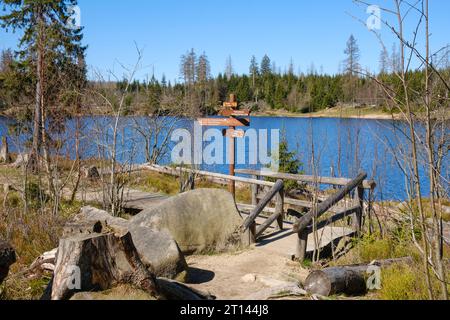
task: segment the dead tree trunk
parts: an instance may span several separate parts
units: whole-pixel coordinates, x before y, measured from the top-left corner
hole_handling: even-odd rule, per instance
[[[1,163],[10,164],[11,162],[11,156],[9,152],[9,148],[8,141],[7,137],[2,137],[2,144],[0,150],[0,161]]]
[[[373,273],[375,269],[371,271],[370,267],[376,267],[381,268],[389,266],[396,263],[411,263],[413,258],[408,257],[404,258],[376,261],[368,265],[345,266],[328,268],[312,272],[305,281],[305,288],[309,294],[315,294],[325,296],[329,296],[337,294],[360,295],[367,292],[367,280]]]

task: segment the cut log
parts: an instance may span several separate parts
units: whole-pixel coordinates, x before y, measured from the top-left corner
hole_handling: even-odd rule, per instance
[[[15,250],[9,244],[5,242],[0,240],[0,285],[7,276],[8,275],[10,266],[16,262],[16,257]]]
[[[75,292],[96,291],[102,291],[110,289],[119,284],[124,283],[131,284],[147,292],[152,296],[158,297],[155,277],[148,270],[141,261],[132,240],[131,234],[127,233],[123,236],[117,236],[112,233],[107,234],[83,235],[61,240],[58,250],[56,267],[52,283],[51,300],[68,300]]]
[[[305,282],[304,286],[308,293],[324,296],[329,296],[337,294],[344,294],[353,296],[365,294],[368,290],[367,285],[368,278],[372,275],[369,268],[375,266],[381,268],[387,267],[393,264],[400,263],[411,263],[414,261],[409,257],[404,258],[375,261],[370,264],[326,268],[326,269],[314,271],[309,275]]]

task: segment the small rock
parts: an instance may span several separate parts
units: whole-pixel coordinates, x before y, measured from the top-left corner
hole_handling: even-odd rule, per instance
[[[245,283],[252,283],[256,282],[257,278],[258,277],[254,274],[248,274],[244,276],[241,280]]]

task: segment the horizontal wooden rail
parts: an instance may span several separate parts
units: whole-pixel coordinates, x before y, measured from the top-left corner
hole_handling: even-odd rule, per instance
[[[367,177],[367,173],[360,173],[357,178],[356,178],[350,182],[336,193],[325,201],[319,204],[315,210],[314,208],[300,219],[294,226],[293,230],[296,234],[300,232],[309,226],[314,218],[318,218],[325,213],[331,208],[336,205],[339,201],[343,200],[346,196],[359,186]]]
[[[248,178],[233,176],[222,174],[204,171],[185,168],[179,168],[167,167],[152,165],[143,165],[139,167],[143,170],[147,170],[161,173],[175,176],[179,176],[180,172],[187,173],[191,173],[202,176],[206,176],[229,181],[234,181],[243,183],[247,184],[251,184],[270,187],[272,187],[276,184],[272,182]]]
[[[360,210],[360,206],[358,205],[336,214],[331,217],[330,218],[320,222],[315,226],[316,230],[319,230],[328,226],[329,225],[344,219],[359,211]],[[309,233],[311,233],[313,228],[314,227],[310,226],[308,227]]]
[[[343,178],[319,177],[304,175],[293,174],[281,173],[270,172],[262,170],[256,170],[238,169],[235,173],[239,174],[264,177],[269,178],[294,181],[306,183],[314,183],[331,185],[336,186],[344,186],[351,182],[351,179]],[[376,183],[372,180],[366,180],[362,182],[364,189],[373,189],[376,187]]]
[[[257,206],[245,204],[238,203],[240,204],[237,204],[239,211],[244,212],[252,212],[256,207]],[[262,212],[270,214],[274,214],[276,210],[277,209],[273,208],[266,207]]]
[[[314,208],[314,206],[313,202],[303,200],[299,200],[291,198],[286,197],[283,202],[288,205],[292,205],[292,206],[310,209]],[[335,206],[326,211],[328,211],[332,213],[340,213],[345,210],[345,208],[340,206]],[[260,193],[257,196],[258,199],[262,199],[265,195],[266,194]]]
[[[278,180],[272,188],[266,195],[258,204],[255,208],[251,213],[249,217],[245,220],[242,226],[242,232],[244,232],[249,229],[249,228],[255,221],[255,220],[261,213],[264,209],[280,191],[284,189],[284,184],[282,180]]]

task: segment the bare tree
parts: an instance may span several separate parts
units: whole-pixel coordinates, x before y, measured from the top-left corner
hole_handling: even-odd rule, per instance
[[[428,0],[420,0],[413,3],[397,0],[393,0],[394,9],[382,8],[382,10],[396,19],[396,27],[387,20],[383,20],[384,25],[388,27],[398,39],[400,48],[398,68],[395,57],[393,65],[394,72],[401,85],[400,93],[383,81],[375,77],[371,78],[379,84],[386,96],[391,106],[400,112],[406,123],[406,131],[400,126],[395,125],[394,130],[400,134],[408,142],[406,150],[400,143],[394,154],[399,165],[407,178],[406,189],[409,199],[408,209],[410,218],[412,238],[422,256],[422,261],[429,298],[434,299],[436,295],[432,282],[433,274],[440,284],[442,299],[448,299],[445,265],[443,261],[442,200],[447,195],[440,192],[448,182],[442,174],[442,165],[448,155],[449,140],[447,127],[448,115],[448,99],[443,98],[438,92],[440,88],[448,92],[450,89],[448,77],[432,62],[430,50],[430,40]],[[430,183],[430,202],[431,222],[427,219],[426,206],[423,200],[423,178],[420,173],[421,167],[426,169]],[[418,72],[423,72],[425,80],[420,90],[414,89],[410,83],[411,72],[415,61],[419,65]],[[417,18],[412,34],[412,39],[408,39],[405,29],[405,21],[412,16]],[[422,31],[425,42],[425,51],[418,48],[417,40]],[[414,232],[416,225],[421,231],[421,243],[417,242]],[[424,114],[420,112],[421,107],[425,110]],[[376,34],[380,40],[380,35]]]

